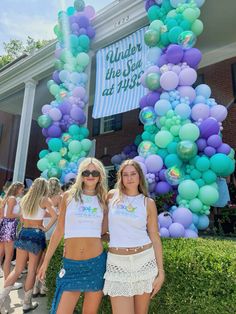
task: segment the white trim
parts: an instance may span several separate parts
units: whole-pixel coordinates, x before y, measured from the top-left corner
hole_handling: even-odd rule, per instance
[[[100,118],[100,130],[99,134],[104,134],[113,133],[115,130],[104,131],[104,119],[107,118],[111,118],[108,120],[114,120],[115,118],[114,114],[113,116],[108,116],[104,118]]]

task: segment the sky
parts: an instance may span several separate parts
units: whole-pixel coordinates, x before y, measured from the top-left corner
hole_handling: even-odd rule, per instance
[[[57,22],[57,15],[59,11],[73,5],[74,0],[0,0],[0,55],[4,54],[3,42],[8,42],[12,39],[18,39],[24,42],[29,35],[36,40],[41,39],[52,39],[56,37],[53,32],[53,28]],[[98,11],[111,3],[115,0],[85,0],[86,5],[91,5]]]

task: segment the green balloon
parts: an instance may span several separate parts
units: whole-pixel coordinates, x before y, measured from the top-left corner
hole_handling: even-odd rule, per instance
[[[89,50],[90,44],[90,40],[88,36],[83,34],[79,36],[78,39],[78,45],[82,47],[85,52],[87,52]]]
[[[181,182],[178,187],[178,191],[180,195],[183,199],[190,200],[194,199],[198,195],[199,189],[199,188],[196,182],[192,180],[185,180]]]
[[[164,24],[163,23],[161,20],[155,20],[152,22],[151,23],[149,27],[149,29],[154,30],[158,32],[160,32],[161,28],[161,26],[162,28]]]
[[[200,179],[201,177],[201,172],[196,169],[192,169],[194,170],[191,170],[190,175],[190,177],[194,180]]]
[[[197,198],[192,199],[189,203],[189,207],[191,211],[195,213],[199,213],[201,210],[203,206],[202,202]]]
[[[194,124],[192,123],[189,123],[185,124],[181,127],[179,132],[179,136],[181,140],[186,140],[193,141],[193,142],[197,140],[200,134],[199,128]]]
[[[48,169],[49,165],[48,160],[45,158],[40,159],[37,163],[37,168],[41,171],[43,172],[44,171],[47,169]]]
[[[77,11],[83,11],[85,7],[85,2],[82,0],[75,0],[74,2],[74,6]]]
[[[193,158],[197,155],[198,150],[197,146],[194,142],[185,140],[186,141],[180,141],[177,145],[177,153],[180,158],[184,161],[187,161]]]
[[[197,179],[194,181],[198,184],[199,188],[205,185],[205,181],[204,180],[200,178],[201,179]]]
[[[83,151],[88,152],[89,152],[92,146],[92,141],[88,139],[84,139],[81,141],[82,149]]]
[[[160,37],[160,32],[157,31],[152,29],[150,29],[146,31],[144,35],[144,40],[146,45],[150,47],[153,47],[157,45],[159,41]]]
[[[75,140],[72,140],[69,144],[68,148],[69,148],[70,153],[74,154],[75,155],[80,153],[82,149],[82,146],[80,142]]]
[[[175,18],[166,18],[165,23],[167,27],[168,31],[169,30],[178,25],[178,24]]]
[[[40,159],[43,158],[48,155],[49,151],[45,149],[41,151],[40,150],[39,157]]]
[[[206,186],[201,187],[199,191],[199,195],[198,196],[200,200],[201,200],[203,204],[208,205],[212,205],[217,202],[218,198],[219,198],[219,194],[217,190],[217,189],[212,186],[208,185],[204,185]]]
[[[169,37],[169,33],[167,32],[163,33],[161,33],[160,40],[161,43],[164,47],[169,45],[170,43]]]
[[[198,12],[197,10],[190,8],[188,8],[184,10],[183,15],[184,19],[188,21],[192,24],[197,18],[198,16]]]
[[[196,36],[199,36],[203,31],[204,26],[203,25],[202,21],[197,19],[192,25],[191,30]]]
[[[206,171],[202,174],[202,177],[206,184],[211,184],[215,182],[217,178],[216,173],[211,170],[210,169]]]
[[[55,96],[60,92],[60,87],[56,84],[52,84],[49,88],[50,93]]]
[[[169,131],[163,130],[164,131],[160,131],[156,134],[155,138],[155,142],[158,147],[162,148],[166,148],[173,140],[173,136]]]
[[[148,140],[146,141],[150,141],[152,137],[152,136],[149,132],[145,131],[144,131],[141,136],[142,136],[142,140],[144,141]]]
[[[39,116],[37,120],[38,124],[41,128],[47,128],[51,125],[52,121],[52,119],[47,115],[43,115]]]
[[[172,43],[177,43],[178,41],[179,36],[183,31],[183,30],[180,26],[176,26],[170,29],[168,37],[169,37],[169,41]]]
[[[62,173],[61,169],[57,167],[53,167],[49,169],[47,174],[48,178],[57,177],[55,178],[60,178]]]
[[[52,152],[48,154],[48,158],[49,162],[54,163],[52,164],[57,164],[61,159],[61,154],[58,152]]]
[[[160,87],[160,74],[155,72],[154,72],[147,74],[147,75],[145,79],[145,81],[147,88],[149,88],[151,90],[155,90]]]
[[[83,67],[83,68],[87,66],[88,65],[90,60],[88,54],[84,52],[82,52],[78,54],[76,60],[77,58],[77,61],[78,65]]]
[[[210,161],[208,157],[204,156],[201,157],[196,160],[196,167],[199,171],[204,172],[208,170],[210,166]]]
[[[62,147],[63,146],[62,141],[61,139],[57,138],[51,138],[48,142],[48,146],[50,150],[54,152],[58,152]]]
[[[89,132],[88,128],[84,127],[80,127],[80,132],[84,137],[85,138],[89,136]]]

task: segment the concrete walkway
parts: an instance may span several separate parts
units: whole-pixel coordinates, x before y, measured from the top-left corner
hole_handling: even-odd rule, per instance
[[[5,303],[5,307],[9,312],[9,314],[12,313],[17,314],[21,314],[23,313],[22,308],[23,293],[23,289],[21,288],[22,289],[11,291],[11,292]],[[47,298],[45,297],[40,297],[33,299],[33,301],[37,301],[39,304],[38,308],[31,312],[29,313],[36,314],[48,314],[49,312],[47,308]],[[3,278],[0,278],[0,289],[4,288],[3,287]],[[20,279],[17,281],[23,283],[26,275],[22,275],[24,276]]]

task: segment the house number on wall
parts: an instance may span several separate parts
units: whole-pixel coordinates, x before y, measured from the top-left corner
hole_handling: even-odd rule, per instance
[[[119,20],[115,22],[114,27],[115,28],[116,28],[128,22],[130,17],[129,16],[128,14],[126,17],[123,17],[119,19]]]

